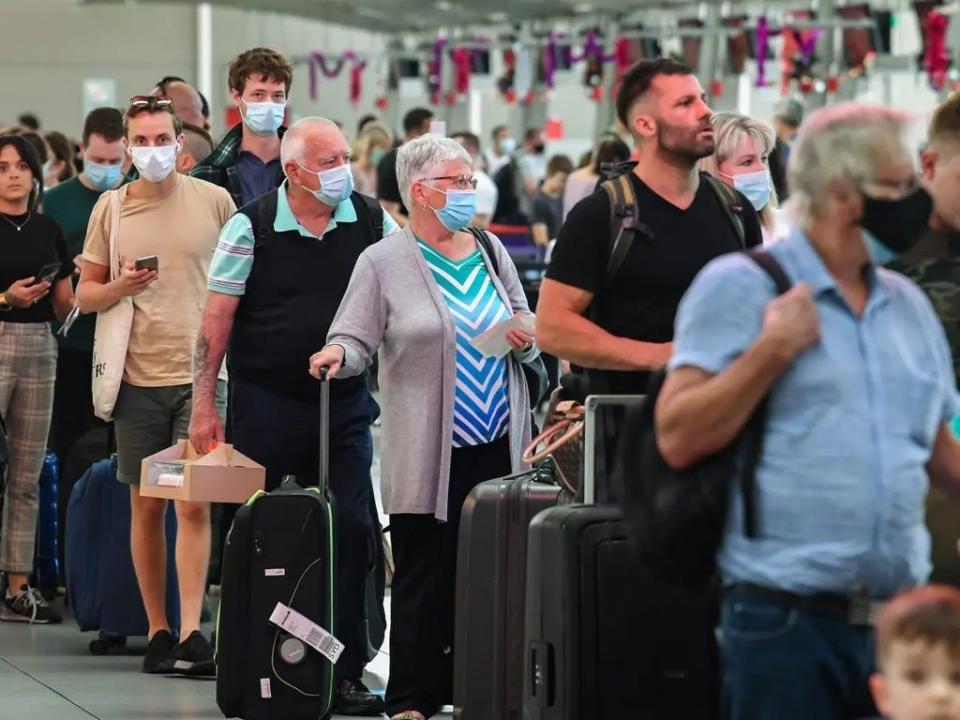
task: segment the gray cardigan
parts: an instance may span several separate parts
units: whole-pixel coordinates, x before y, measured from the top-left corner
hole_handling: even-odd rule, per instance
[[[455,326],[446,303],[409,226],[370,246],[359,258],[326,342],[345,348],[344,365],[336,377],[349,377],[361,374],[379,349],[380,353],[379,375],[383,410],[381,485],[385,513],[433,514],[438,520],[446,521],[452,444],[456,362]],[[535,347],[525,353],[512,351],[508,364],[511,460],[514,472],[522,471],[521,453],[531,438],[529,395],[520,363],[535,359],[540,351]],[[500,297],[513,312],[530,312],[513,262],[498,238],[490,235],[501,275],[497,276],[485,251],[479,248]]]

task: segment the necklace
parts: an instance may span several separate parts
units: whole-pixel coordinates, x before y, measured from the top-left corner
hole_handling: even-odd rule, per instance
[[[0,217],[1,217],[13,226],[17,231],[17,232],[21,232],[23,227],[29,222],[32,217],[32,211],[30,211],[27,216],[27,217],[22,223],[18,224],[12,220],[4,213],[0,213]]]

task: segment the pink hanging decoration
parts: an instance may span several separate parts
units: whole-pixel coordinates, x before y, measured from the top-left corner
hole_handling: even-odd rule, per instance
[[[945,14],[932,10],[928,14],[924,24],[925,46],[924,67],[928,75],[931,86],[934,90],[941,90],[945,87],[950,60],[946,44],[946,37],[949,19]]]
[[[471,67],[471,51],[464,48],[457,48],[450,53],[454,66],[454,85],[457,93],[464,95],[468,92],[470,87]]]
[[[308,58],[309,80],[309,93],[311,100],[317,100],[318,86],[317,67],[328,80],[338,77],[348,62],[353,62],[352,73],[357,73],[358,66],[361,73],[365,66],[365,62],[359,60],[354,51],[348,50],[337,57],[331,58],[319,52],[312,52]],[[354,79],[351,75],[351,102],[353,97],[353,85]],[[359,76],[356,80],[359,91]]]
[[[363,72],[366,67],[366,61],[355,62],[351,70],[349,93],[349,99],[352,104],[358,104],[362,95],[362,76]]]

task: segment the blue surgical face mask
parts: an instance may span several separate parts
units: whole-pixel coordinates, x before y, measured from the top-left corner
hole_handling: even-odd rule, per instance
[[[378,166],[386,154],[387,150],[383,148],[378,147],[371,150],[371,161],[374,165]]]
[[[432,189],[444,194],[447,202],[443,208],[433,210],[441,223],[448,231],[455,232],[461,230],[469,225],[476,213],[477,201],[476,190],[459,190],[443,191],[428,185]]]
[[[316,198],[328,206],[335,207],[350,197],[354,189],[354,182],[350,165],[344,164],[325,171],[316,172],[308,170],[298,163],[303,171],[317,176],[320,182],[320,188],[312,192]]]
[[[274,135],[283,123],[285,110],[285,103],[262,102],[260,103],[246,103],[246,113],[243,118],[245,125],[256,134],[264,136]]]
[[[769,203],[771,192],[771,180],[768,169],[754,172],[744,173],[732,176],[734,187],[748,198],[755,210],[759,212]]]
[[[501,154],[508,155],[513,153],[516,149],[516,140],[512,137],[501,138],[499,142],[499,149]]]
[[[93,186],[97,190],[105,191],[116,186],[121,177],[122,167],[120,163],[108,165],[86,161],[84,164],[83,173]]]

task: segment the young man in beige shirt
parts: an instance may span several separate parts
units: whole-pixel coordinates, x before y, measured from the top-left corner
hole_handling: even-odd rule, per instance
[[[198,628],[210,549],[209,503],[175,501],[178,529],[176,554],[180,597],[182,642],[178,645],[171,633],[165,610],[166,551],[164,530],[165,500],[140,496],[138,488],[141,460],[187,436],[192,402],[192,354],[206,296],[207,271],[222,227],[236,209],[226,190],[173,171],[184,142],[182,123],[168,98],[135,97],[124,115],[124,141],[139,173],[139,179],[119,189],[121,209],[118,239],[121,276],[110,282],[110,193],[104,193],[91,214],[83,254],[84,264],[77,296],[82,312],[104,311],[125,297],[133,297],[134,313],[123,378],[113,414],[117,441],[118,480],[131,485],[131,545],[134,564],[149,622],[149,644],[142,671],[149,673],[215,674],[212,649]],[[226,402],[225,375],[221,375],[217,388],[218,408],[222,416]],[[136,259],[156,255],[157,269],[136,269]]]

